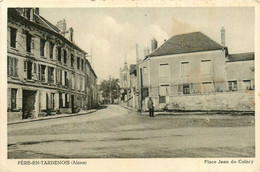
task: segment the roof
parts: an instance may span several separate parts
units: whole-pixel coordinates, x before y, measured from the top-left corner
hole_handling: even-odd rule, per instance
[[[227,47],[225,47],[212,40],[212,39],[200,32],[194,32],[190,33],[178,35],[173,36],[162,45],[147,56],[151,57],[175,54],[177,54],[205,51],[217,50],[225,48]]]
[[[228,61],[226,62],[230,62],[245,61],[254,60],[254,52],[250,52],[246,53],[232,54],[228,55]]]
[[[130,64],[130,74],[134,72],[136,72],[136,64]]]
[[[8,11],[8,17],[14,16],[12,17],[16,20],[18,20],[23,21],[32,25],[47,29],[53,33],[60,38],[61,38],[65,41],[70,45],[75,47],[75,48],[79,50],[85,54],[88,54],[83,50],[77,45],[73,42],[72,42],[62,35],[60,34],[60,30],[55,26],[47,20],[41,16],[36,14],[34,14],[35,18],[35,22],[28,20],[21,16],[22,15],[18,12],[19,10],[19,8],[9,8]]]
[[[90,63],[88,59],[86,59],[86,62],[90,68],[95,77],[98,78]]]

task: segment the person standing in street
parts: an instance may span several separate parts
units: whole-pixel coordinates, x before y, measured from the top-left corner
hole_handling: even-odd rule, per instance
[[[149,115],[150,117],[154,117],[154,109],[153,102],[150,96],[148,102]]]

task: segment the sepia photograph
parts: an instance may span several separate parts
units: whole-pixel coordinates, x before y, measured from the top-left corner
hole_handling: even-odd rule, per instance
[[[255,52],[254,48],[255,30],[255,14],[254,7],[243,7],[141,8],[47,8],[13,7],[7,9],[7,139],[8,159],[64,159],[87,158],[206,158],[255,157]]]

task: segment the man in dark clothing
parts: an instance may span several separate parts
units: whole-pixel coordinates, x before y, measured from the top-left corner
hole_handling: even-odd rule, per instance
[[[150,117],[154,117],[154,109],[153,102],[150,96],[148,102],[149,115]]]

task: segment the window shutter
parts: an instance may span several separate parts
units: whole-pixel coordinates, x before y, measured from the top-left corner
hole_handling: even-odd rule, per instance
[[[10,75],[10,66],[11,58],[9,56],[7,59],[7,73],[9,77]]]
[[[8,97],[7,95],[8,101],[7,99],[8,105],[8,109],[11,109],[11,88],[8,88],[7,93]]]
[[[12,72],[14,71],[13,68],[14,64],[13,66],[13,58],[10,58],[10,74],[12,77],[14,73]]]
[[[44,91],[42,91],[40,95],[40,106],[41,104],[40,109],[42,110],[46,110],[46,92]]]
[[[23,90],[22,89],[18,89],[17,94],[17,105],[18,109],[20,109],[21,111],[22,107],[22,97],[23,99],[22,94]]]
[[[8,34],[7,32],[8,36],[7,34],[8,38],[7,36],[8,40],[8,46],[11,45],[11,32],[10,34],[11,30],[8,26]]]
[[[14,65],[14,76],[17,77],[18,77],[18,59],[15,58],[14,61],[15,62]]]
[[[38,80],[41,80],[41,67],[39,63],[38,66]]]
[[[65,71],[62,71],[62,85],[65,85]]]
[[[65,93],[63,93],[62,96],[62,104],[64,108],[65,106]]]
[[[57,93],[56,92],[54,97],[55,105],[55,110],[58,110],[59,108],[59,94]]]

